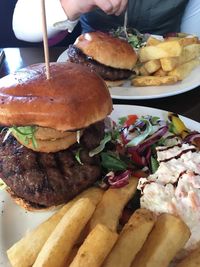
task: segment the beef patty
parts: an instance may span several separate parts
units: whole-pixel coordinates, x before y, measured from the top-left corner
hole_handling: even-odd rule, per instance
[[[91,58],[91,57],[86,56],[81,50],[74,45],[70,45],[67,51],[68,56],[70,61],[74,63],[76,63],[84,65],[88,67],[93,71],[99,74],[104,80],[108,80],[113,81],[126,79],[130,77],[133,73],[132,71],[124,69],[120,69],[109,67],[100,63],[99,63]]]
[[[75,145],[66,150],[55,153],[41,153],[30,150],[20,144],[10,135],[5,142],[3,142],[4,134],[0,134],[0,176],[2,179],[15,195],[29,202],[33,206],[43,208],[61,204],[66,202],[94,183],[101,175],[100,161],[98,156],[90,158],[87,152],[98,145],[104,134],[104,123],[100,122],[93,125],[86,129],[81,139],[82,147]],[[80,157],[82,164],[79,163],[75,158],[76,149],[80,149]],[[87,141],[91,139],[91,143]]]

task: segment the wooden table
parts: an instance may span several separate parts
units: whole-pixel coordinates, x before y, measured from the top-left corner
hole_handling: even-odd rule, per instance
[[[199,122],[200,122],[200,86],[186,93],[180,94],[175,96],[149,100],[113,100],[114,104],[121,104],[138,105],[158,108],[170,111],[175,112],[188,117]],[[6,55],[5,59],[0,69],[0,77],[1,77],[22,67],[35,63],[44,62],[43,48],[34,48],[7,48],[4,50]],[[51,47],[50,50],[50,62],[56,61],[58,57],[67,47]]]

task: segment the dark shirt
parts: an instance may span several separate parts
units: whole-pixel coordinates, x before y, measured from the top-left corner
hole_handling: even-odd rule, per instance
[[[180,32],[180,27],[181,21],[184,11],[189,0],[129,0],[128,5],[128,26],[133,27],[137,29],[143,33],[149,33],[162,35],[171,32]],[[82,31],[84,32],[97,31],[95,30],[107,31],[111,29],[115,29],[119,26],[123,26],[124,14],[117,16],[110,16],[106,15],[102,10],[96,9],[95,11],[87,13],[81,17],[81,21]]]

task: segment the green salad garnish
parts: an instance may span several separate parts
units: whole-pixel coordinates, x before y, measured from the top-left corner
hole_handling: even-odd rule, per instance
[[[25,145],[29,144],[29,142],[32,142],[34,148],[37,148],[37,143],[35,138],[35,134],[36,128],[35,126],[27,126],[21,127],[23,126],[18,127],[14,126],[8,129],[9,133],[11,133],[15,136]]]

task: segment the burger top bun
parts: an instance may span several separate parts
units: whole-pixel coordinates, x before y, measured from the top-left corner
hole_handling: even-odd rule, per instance
[[[105,118],[112,110],[112,101],[106,85],[102,79],[94,73],[89,71],[86,67],[76,64],[66,62],[64,63],[50,63],[50,79],[46,80],[45,69],[45,64],[36,64],[20,70],[12,74],[6,76],[0,80],[0,125],[11,126],[21,126],[34,125],[51,128],[61,131],[74,130],[84,128],[92,124]]]
[[[106,33],[100,32],[89,32],[91,33],[86,33],[79,36],[75,42],[75,46],[77,47],[85,54],[98,62],[107,66],[115,68],[132,70],[135,65],[137,60],[137,56],[131,45],[126,41],[112,36]]]

